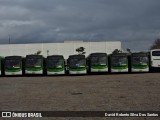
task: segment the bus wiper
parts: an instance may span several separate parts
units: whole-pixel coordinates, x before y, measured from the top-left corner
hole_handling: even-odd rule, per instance
[[[38,66],[33,66],[36,67],[42,67],[40,66],[36,65]]]
[[[147,65],[147,63],[140,62],[140,65]]]
[[[107,65],[105,64],[99,64],[102,65]]]
[[[21,68],[18,66],[13,66],[13,68]]]
[[[62,68],[62,66],[60,65],[58,66],[55,67],[57,68]]]

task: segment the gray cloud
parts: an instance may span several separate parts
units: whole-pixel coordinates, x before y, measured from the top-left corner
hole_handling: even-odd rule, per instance
[[[8,43],[8,36],[11,36],[11,43],[21,43],[46,42],[61,42],[64,40],[76,40],[95,41],[114,40],[118,40],[122,41],[122,44],[125,50],[128,47],[134,50],[147,50],[152,43],[156,38],[160,37],[160,16],[159,11],[160,1],[158,0],[100,0],[43,0],[0,0],[0,43]]]

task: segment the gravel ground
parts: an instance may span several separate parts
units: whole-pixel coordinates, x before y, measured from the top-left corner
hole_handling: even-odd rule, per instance
[[[97,75],[75,76],[52,76],[48,77],[44,76],[26,77],[0,77],[0,111],[160,111],[160,73],[140,73],[138,74],[117,74]],[[106,120],[110,119],[115,120],[148,120],[155,119],[159,120],[160,118],[149,117],[147,118],[143,117],[139,118],[135,117],[125,118],[117,118],[112,118],[41,118],[47,120],[53,119],[62,120],[76,120],[74,119],[83,120]]]

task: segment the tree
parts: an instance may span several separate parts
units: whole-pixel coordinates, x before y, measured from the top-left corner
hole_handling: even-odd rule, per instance
[[[39,50],[34,54],[37,55],[41,54],[41,51]]]
[[[112,52],[113,54],[117,53],[121,53],[123,51],[116,49]]]
[[[86,53],[85,51],[84,53],[85,48],[84,47],[80,47],[76,49],[76,52],[78,52],[78,54],[82,55]]]
[[[159,38],[155,40],[153,44],[150,48],[150,50],[155,49],[160,49],[160,38]]]
[[[127,48],[127,52],[130,53],[132,53],[130,48]]]

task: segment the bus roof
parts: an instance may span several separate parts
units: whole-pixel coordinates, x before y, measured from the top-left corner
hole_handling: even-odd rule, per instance
[[[69,58],[85,58],[85,55],[70,55]]]
[[[63,58],[64,59],[63,55],[49,55],[51,56],[47,56],[47,58]]]
[[[154,49],[150,50],[151,52],[154,51],[160,51],[160,49]]]
[[[107,55],[107,53],[91,53],[90,56],[103,55]]]
[[[22,59],[22,56],[6,56],[5,59]]]
[[[96,57],[101,57],[106,56],[107,58],[107,53],[92,53],[88,55],[87,58],[88,60],[89,58],[94,56],[94,57],[98,56]]]
[[[127,56],[127,53],[114,53],[112,54],[110,55],[112,56]]]
[[[26,58],[43,58],[43,56],[41,55],[26,55]]]
[[[147,51],[146,53],[142,52],[144,53],[140,52],[138,53],[131,53],[132,56],[148,56],[148,55]]]

